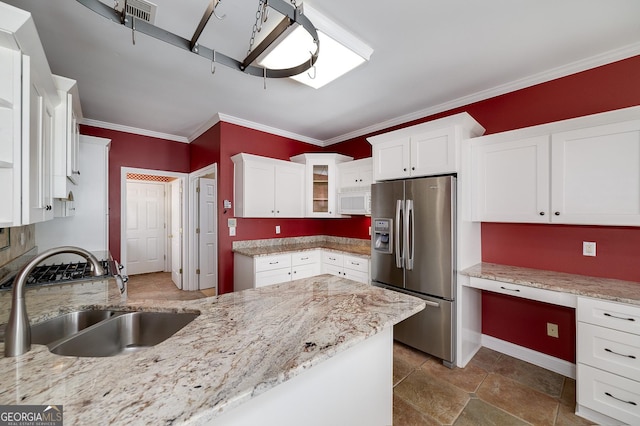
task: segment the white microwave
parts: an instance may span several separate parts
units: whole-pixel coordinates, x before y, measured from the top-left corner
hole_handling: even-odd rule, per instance
[[[359,189],[357,190],[352,190],[340,192],[338,195],[338,208],[340,214],[352,214],[371,215],[371,192],[367,189]]]

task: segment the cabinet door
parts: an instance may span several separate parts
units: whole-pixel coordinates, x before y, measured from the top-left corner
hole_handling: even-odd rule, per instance
[[[415,135],[410,138],[410,176],[422,176],[456,172],[456,147],[455,128],[451,127],[426,133]]]
[[[390,141],[376,144],[372,146],[373,160],[373,179],[376,181],[401,178],[410,176],[409,170],[410,164],[410,147],[409,138],[406,137]]]
[[[352,164],[355,162],[346,162],[338,165],[339,175],[339,188],[350,188],[359,186],[360,175],[360,171],[357,164]]]
[[[275,216],[280,217],[304,217],[304,181],[305,166],[293,163],[289,165],[284,164],[275,166]]]
[[[29,110],[23,111],[22,95],[23,91],[21,74],[22,66],[22,56],[20,52],[0,47],[0,191],[2,198],[0,205],[0,227],[8,227],[21,225],[21,151],[22,137],[21,126],[23,114],[28,117]]]
[[[302,265],[292,267],[292,280],[307,278],[321,274],[320,273],[320,262],[316,263],[313,263]]]
[[[307,188],[309,192],[307,195],[308,199],[306,216],[311,217],[333,217],[338,215],[336,206],[337,186],[337,168],[335,160],[331,159],[326,161],[318,160],[312,160],[307,163],[307,177],[309,184]]]
[[[267,162],[263,163],[259,161],[246,161],[244,165],[244,182],[242,186],[243,196],[242,195],[244,209],[242,217],[269,217],[275,215],[275,168],[273,164]]]
[[[522,140],[488,144],[472,144],[474,198],[473,203],[473,216],[476,221],[517,222],[528,222],[549,223],[549,136],[542,136]]]
[[[552,137],[552,221],[558,223],[579,224],[623,225],[638,226],[640,222],[640,120],[588,128],[555,134]]]
[[[255,288],[262,287],[274,284],[291,281],[291,268],[284,268],[280,269],[270,270],[255,273]]]
[[[36,223],[53,218],[51,178],[52,168],[52,157],[51,148],[54,116],[52,107],[48,103],[44,93],[36,84],[28,83],[28,93],[25,93],[23,99],[28,99],[28,107],[29,113],[28,120],[23,121],[22,184],[22,224]]]

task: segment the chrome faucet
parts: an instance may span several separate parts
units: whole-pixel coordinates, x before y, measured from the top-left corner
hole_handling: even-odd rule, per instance
[[[5,357],[12,357],[21,355],[29,351],[31,347],[31,329],[26,310],[25,299],[25,286],[29,275],[36,266],[46,259],[54,255],[67,253],[80,255],[92,264],[92,271],[94,276],[102,276],[105,272],[99,260],[91,253],[81,248],[72,246],[62,246],[47,250],[38,255],[25,265],[17,274],[13,285],[12,302],[9,320],[5,329],[4,344],[4,349]]]

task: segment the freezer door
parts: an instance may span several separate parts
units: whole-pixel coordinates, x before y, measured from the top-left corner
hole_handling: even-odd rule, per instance
[[[455,177],[449,176],[409,180],[405,184],[405,242],[405,288],[410,290],[451,300],[455,298],[455,281],[454,276],[455,266]]]
[[[425,309],[399,323],[394,326],[394,339],[412,347],[442,359],[446,365],[451,366],[455,363],[455,353],[454,349],[455,335],[455,302],[430,297],[386,286],[377,285],[393,291],[397,291],[417,297],[425,301],[426,305]]]
[[[378,182],[372,185],[371,199],[372,213],[372,235],[371,258],[371,280],[394,286],[402,287],[404,278],[402,243],[403,225],[404,185],[403,181]],[[390,239],[391,249],[381,250],[376,244],[375,224],[377,219],[386,219],[391,225]]]

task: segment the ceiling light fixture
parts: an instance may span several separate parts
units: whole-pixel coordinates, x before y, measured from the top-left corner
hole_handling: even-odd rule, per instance
[[[295,80],[317,89],[327,84],[369,60],[373,52],[372,48],[307,4],[302,5],[304,15],[315,24],[323,49],[322,55],[309,72],[290,76]],[[307,58],[314,45],[313,39],[301,27],[291,27],[283,36],[281,42],[272,44],[257,60],[257,64],[270,68],[283,68],[302,61]]]
[[[102,16],[126,27],[131,29],[133,42],[135,45],[135,33],[139,32],[211,60],[213,71],[216,63],[241,71],[248,74],[265,78],[284,78],[296,75],[308,70],[317,62],[320,49],[320,41],[315,27],[296,5],[296,0],[291,0],[292,5],[282,0],[259,0],[258,12],[250,45],[250,51],[245,59],[241,61],[230,57],[220,52],[202,45],[198,42],[201,35],[212,15],[219,19],[224,18],[217,15],[215,10],[221,0],[210,0],[207,8],[191,39],[189,40],[162,29],[139,17],[129,14],[126,0],[123,7],[119,8],[116,1],[116,7],[112,8],[106,5],[99,0],[76,0],[80,3]],[[313,40],[313,49],[305,51],[305,59],[296,64],[281,68],[275,68],[253,65],[256,59],[284,34],[294,28],[302,28],[304,33]],[[267,7],[275,10],[284,16],[281,22],[259,43],[254,48],[255,33],[261,25],[260,20],[266,17]]]

